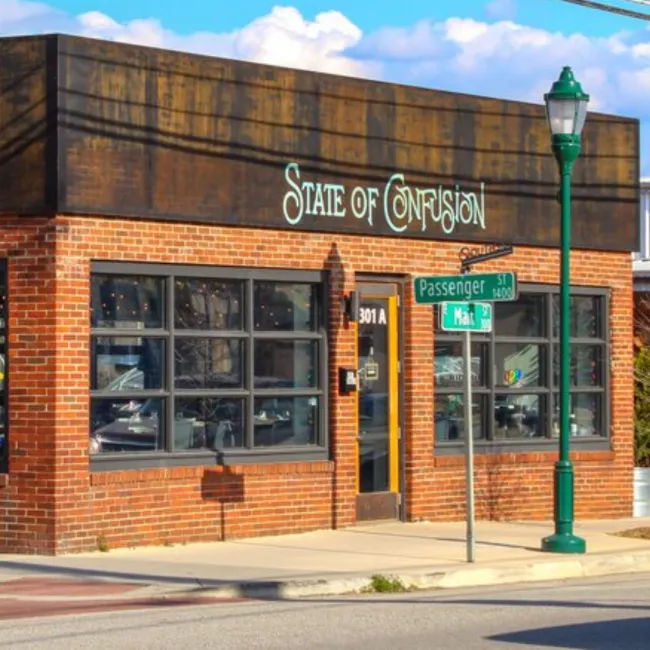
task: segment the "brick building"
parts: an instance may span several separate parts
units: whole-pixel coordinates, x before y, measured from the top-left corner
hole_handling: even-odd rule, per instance
[[[557,454],[558,178],[542,107],[61,36],[0,39],[0,242],[2,293],[2,462],[0,477],[0,551],[62,553],[128,545],[202,541],[340,527],[375,518],[458,520],[464,516],[463,428],[459,338],[439,331],[435,308],[414,303],[413,277],[457,273],[463,250],[495,243],[513,245],[513,254],[482,265],[481,270],[517,272],[519,299],[496,304],[493,333],[473,337],[474,423],[478,515],[485,518],[551,518],[553,465]],[[590,113],[574,178],[572,449],[576,463],[576,518],[628,516],[632,508],[633,407],[631,254],[638,246],[638,121]],[[358,371],[358,391],[341,390],[340,371]]]

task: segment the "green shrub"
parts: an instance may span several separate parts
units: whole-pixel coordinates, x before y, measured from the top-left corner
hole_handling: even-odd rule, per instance
[[[650,466],[650,346],[643,346],[637,350],[635,357],[634,370],[635,410],[634,416],[635,450],[635,461],[638,466]]]

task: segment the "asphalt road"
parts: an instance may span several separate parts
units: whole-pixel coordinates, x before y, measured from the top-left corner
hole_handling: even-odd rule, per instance
[[[0,648],[109,650],[196,650],[220,648],[231,650],[516,650],[553,649],[584,650],[648,650],[650,646],[650,576],[629,578],[605,579],[560,584],[400,595],[362,596],[301,601],[224,603],[182,608],[115,612],[107,614],[27,619],[0,622]]]

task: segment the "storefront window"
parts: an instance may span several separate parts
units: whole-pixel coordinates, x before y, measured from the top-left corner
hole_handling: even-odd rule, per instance
[[[6,350],[7,340],[6,333],[7,329],[6,292],[6,265],[4,261],[0,261],[0,473],[4,473],[8,471],[8,446],[7,423],[7,383]]]
[[[559,435],[559,406],[558,395],[559,361],[559,301],[556,287],[524,287],[517,301],[494,304],[494,332],[472,335],[472,382],[475,401],[474,434],[476,439],[503,441],[514,440],[520,441],[550,438]],[[604,292],[585,292],[581,290],[571,297],[571,435],[577,437],[602,437],[608,435],[605,410],[607,372],[606,301]],[[437,442],[452,442],[463,437],[458,422],[463,413],[456,408],[462,402],[462,395],[457,394],[463,385],[462,349],[459,335],[436,329],[434,346],[435,372],[435,401],[436,407],[435,438]],[[475,431],[478,421],[482,430]],[[492,412],[491,418],[482,414]]]
[[[91,350],[92,354],[90,451],[94,454],[153,452],[182,452],[206,450],[225,452],[272,448],[276,451],[325,447],[325,423],[324,333],[320,281],[259,280],[250,272],[239,279],[214,277],[214,268],[199,278],[193,268],[194,276],[113,275],[105,272],[92,274]]]

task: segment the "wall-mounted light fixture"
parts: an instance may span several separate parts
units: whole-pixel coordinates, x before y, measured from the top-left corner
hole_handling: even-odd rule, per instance
[[[359,309],[360,295],[358,291],[351,291],[348,296],[344,298],[344,312],[347,319],[351,322],[357,322],[359,317]]]

